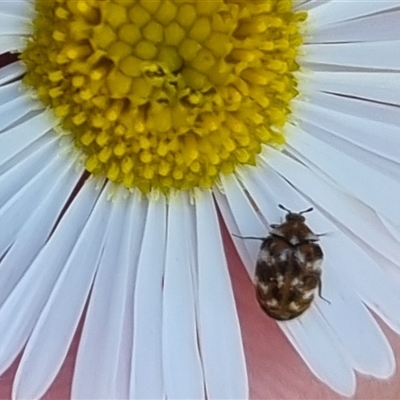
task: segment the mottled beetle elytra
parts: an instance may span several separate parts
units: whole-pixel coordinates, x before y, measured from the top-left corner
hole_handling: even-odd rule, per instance
[[[296,214],[279,203],[278,207],[287,212],[284,223],[270,225],[271,229],[268,236],[263,238],[257,237],[242,237],[246,239],[252,239],[263,240],[257,259],[254,282],[257,301],[266,314],[275,319],[283,321],[293,319],[299,316],[310,307],[317,289],[321,299],[321,265],[323,258],[323,252],[318,243],[320,235],[314,234],[306,224],[304,214],[313,211],[312,207]]]

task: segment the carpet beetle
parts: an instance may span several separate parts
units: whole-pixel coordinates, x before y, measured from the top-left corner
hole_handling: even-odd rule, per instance
[[[314,298],[316,289],[321,297],[321,266],[323,255],[321,247],[317,244],[320,235],[315,235],[306,224],[304,214],[313,211],[313,207],[295,214],[283,206],[278,206],[287,212],[284,223],[271,225],[270,235],[265,238],[257,238],[263,240],[258,256],[254,281],[257,301],[266,314],[275,319],[281,321],[294,319],[308,309]]]

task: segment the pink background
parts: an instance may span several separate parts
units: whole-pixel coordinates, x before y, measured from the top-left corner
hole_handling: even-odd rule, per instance
[[[259,308],[255,301],[252,284],[238,256],[226,230],[223,233],[231,276],[241,325],[250,383],[250,394],[252,399],[308,399],[341,399],[342,397],[330,390],[311,373],[273,320],[267,317]],[[391,399],[400,399],[400,372],[398,367],[396,374],[388,381],[379,381],[358,374],[358,388],[355,398],[376,400]],[[78,332],[65,362],[57,378],[43,399],[49,400],[69,399],[71,383],[79,337]],[[0,379],[0,399],[11,399],[11,387],[19,360],[18,359]],[[394,349],[396,360],[400,360],[400,337],[395,334],[383,324],[381,325]],[[9,55],[1,55],[0,60],[0,66],[4,65],[12,59]]]

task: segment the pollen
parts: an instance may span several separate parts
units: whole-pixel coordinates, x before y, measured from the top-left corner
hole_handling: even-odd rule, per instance
[[[27,67],[24,83],[29,86],[44,105],[54,110],[64,134],[71,134],[76,147],[82,154],[87,171],[95,175],[101,175],[114,182],[147,193],[155,189],[167,195],[172,190],[191,190],[197,187],[209,188],[224,174],[233,173],[240,164],[256,165],[257,157],[265,144],[275,146],[284,144],[284,126],[290,113],[290,102],[297,94],[295,72],[299,67],[295,59],[302,41],[301,26],[307,14],[293,12],[291,0],[242,1],[228,0],[199,1],[167,0],[35,0],[36,16],[33,22],[33,33],[20,57]]]

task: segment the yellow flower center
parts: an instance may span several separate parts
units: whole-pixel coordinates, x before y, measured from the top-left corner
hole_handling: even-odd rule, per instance
[[[297,94],[293,72],[299,68],[295,60],[298,47],[302,41],[298,26],[306,17],[305,13],[293,13],[291,0],[238,1],[232,0],[194,1],[170,0],[37,0],[33,35],[21,56],[28,69],[23,82],[35,88],[38,98],[60,118],[62,129],[73,135],[75,144],[86,157],[86,169],[93,174],[103,174],[110,180],[130,188],[137,187],[145,194],[154,189],[167,193],[172,189],[188,189],[213,186],[220,173],[232,173],[239,164],[254,164],[263,144],[277,145],[284,142],[282,128],[289,112],[289,103]]]

